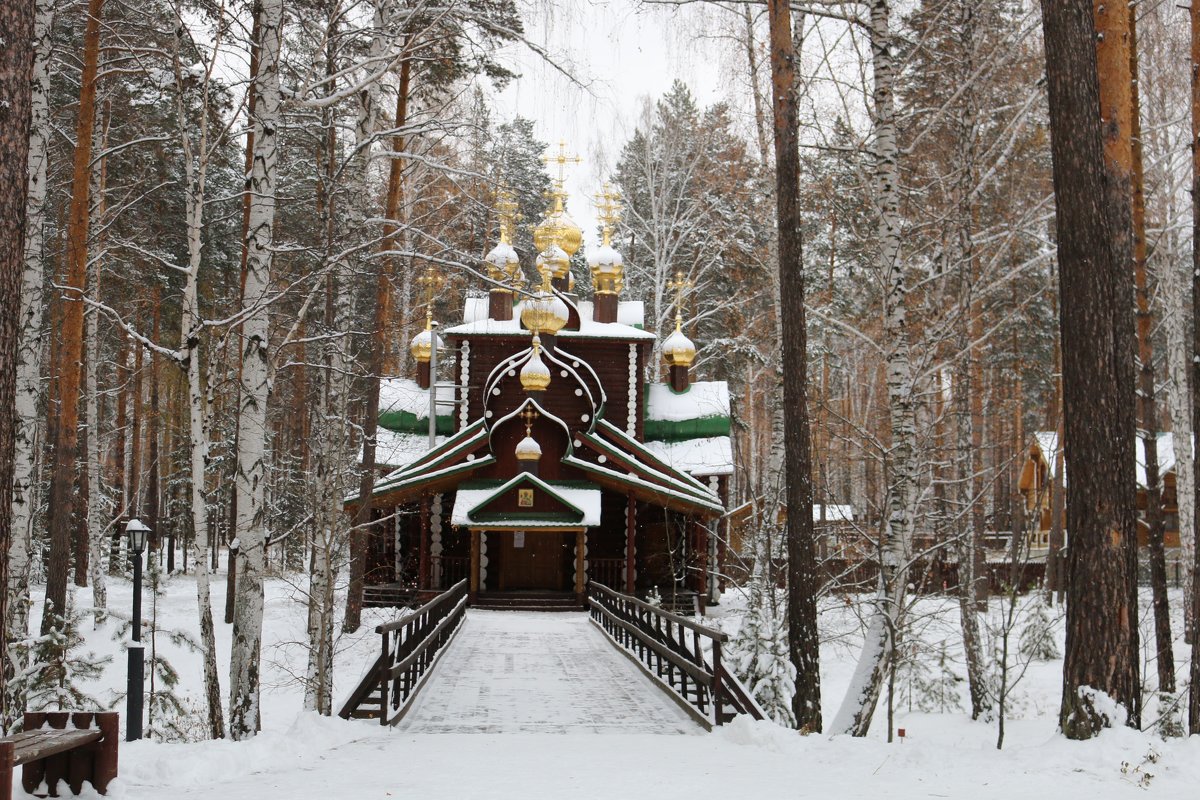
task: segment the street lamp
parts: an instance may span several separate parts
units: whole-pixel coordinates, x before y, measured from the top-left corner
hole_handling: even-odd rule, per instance
[[[144,686],[144,660],[141,634],[142,556],[150,529],[136,517],[126,523],[130,558],[133,562],[133,588],[132,639],[128,648],[127,730],[126,741],[134,741],[142,738]]]

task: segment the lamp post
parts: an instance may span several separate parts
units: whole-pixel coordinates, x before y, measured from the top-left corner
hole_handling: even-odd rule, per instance
[[[133,562],[132,638],[128,648],[127,723],[126,741],[133,741],[142,739],[144,687],[144,658],[141,634],[142,556],[150,529],[136,517],[126,523],[130,557]]]

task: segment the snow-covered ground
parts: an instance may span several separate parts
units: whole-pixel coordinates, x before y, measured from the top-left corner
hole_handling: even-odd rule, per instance
[[[397,728],[301,713],[302,690],[293,677],[303,666],[304,609],[286,580],[268,583],[264,648],[263,732],[252,742],[134,743],[121,746],[120,777],[109,797],[325,800],[329,798],[643,798],[748,797],[923,798],[927,797],[1014,798],[1039,795],[1094,800],[1132,796],[1143,789],[1163,798],[1200,798],[1200,738],[1164,741],[1154,734],[1118,728],[1088,743],[1068,742],[1055,732],[1062,660],[1020,662],[1003,751],[996,750],[996,721],[972,722],[965,712],[955,602],[945,598],[924,598],[915,606],[909,647],[920,667],[898,669],[894,697],[895,727],[905,729],[905,739],[888,745],[886,707],[882,701],[870,738],[802,736],[774,725],[740,720],[709,735],[700,732],[597,634],[581,616],[473,612],[407,721]],[[861,640],[858,606],[831,596],[821,606],[823,693],[827,721],[841,701]],[[344,697],[377,652],[373,626],[395,612],[370,611],[360,633],[339,637],[335,697]],[[88,689],[123,712],[124,656],[112,621],[87,634],[87,648],[114,658]],[[194,583],[184,576],[172,580],[156,606],[163,630],[196,630]],[[169,641],[164,633],[157,644],[181,676],[178,691],[198,710],[201,679],[199,656]],[[714,621],[732,631],[738,625],[739,598],[727,596]],[[110,587],[110,608],[129,609],[130,585],[119,580]],[[225,690],[230,628],[218,621],[218,636]],[[621,702],[640,707],[626,730],[619,723]],[[1183,644],[1177,648],[1180,675],[1187,673]],[[994,630],[1002,613],[998,602],[988,615]],[[1061,622],[1053,628],[1061,652]]]

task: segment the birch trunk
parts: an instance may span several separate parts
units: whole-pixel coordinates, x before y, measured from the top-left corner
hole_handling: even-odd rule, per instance
[[[259,728],[260,669],[266,536],[264,462],[267,436],[266,413],[269,392],[268,297],[271,275],[277,163],[277,133],[281,118],[281,99],[278,70],[283,0],[258,0],[256,10],[261,20],[258,67],[253,89],[258,95],[253,121],[255,140],[251,187],[252,194],[243,308],[247,311],[243,327],[241,396],[239,414],[236,535],[239,542],[238,577],[235,597],[230,676],[229,735],[239,741],[253,737]]]
[[[176,87],[176,110],[184,159],[188,265],[182,299],[179,354],[186,370],[188,401],[188,439],[190,490],[189,506],[193,531],[192,558],[196,584],[207,718],[208,737],[213,739],[224,738],[225,732],[216,655],[216,644],[212,610],[209,556],[210,538],[206,490],[209,465],[209,404],[201,373],[202,339],[205,330],[199,306],[198,291],[202,259],[204,212],[208,158],[208,113],[202,113],[195,142],[192,135],[184,98],[184,77],[180,54],[184,29],[181,23],[176,29],[174,60]],[[208,97],[207,74],[201,88],[204,98]],[[181,19],[183,9],[177,5],[176,16]]]
[[[1189,13],[1191,40],[1191,110],[1193,231],[1192,300],[1193,319],[1200,318],[1200,248],[1200,181],[1200,88],[1200,3],[1193,2]],[[1189,679],[1188,734],[1200,734],[1200,480],[1195,480],[1193,508],[1196,512],[1193,521],[1193,577],[1190,596],[1184,599],[1191,604],[1193,623]],[[1193,325],[1192,356],[1192,431],[1200,431],[1200,325]]]
[[[1153,603],[1158,691],[1172,694],[1175,690],[1175,668],[1167,592],[1167,575],[1164,538],[1165,533],[1158,451],[1158,410],[1152,337],[1153,326],[1147,265],[1143,148],[1140,118],[1140,93],[1138,83],[1138,67],[1136,13],[1129,12],[1130,129],[1131,148],[1132,235],[1137,323],[1137,342],[1139,366],[1139,435],[1143,438],[1146,484],[1146,502],[1145,517],[1148,529],[1148,547]]]
[[[20,360],[17,320],[23,305],[22,290],[23,248],[28,208],[29,131],[31,116],[36,8],[32,2],[6,4],[0,8],[0,25],[5,41],[0,53],[0,240],[5,243],[0,255],[0,405],[5,415],[0,422],[0,626],[8,622],[8,552],[12,537],[13,457],[17,432],[20,427],[12,409],[15,402],[17,373]],[[8,706],[9,660],[7,656],[8,628],[0,627],[0,656],[5,664],[0,670],[0,733],[7,730],[9,719],[16,716],[18,709]]]
[[[7,617],[2,622],[11,637],[28,630],[29,604],[26,591],[31,568],[30,553],[36,504],[35,476],[41,419],[38,410],[41,393],[41,373],[43,346],[42,330],[44,306],[44,244],[47,221],[46,206],[51,125],[49,102],[49,66],[53,48],[52,36],[57,0],[37,0],[35,10],[31,121],[30,125],[24,257],[21,292],[20,325],[15,409],[16,415],[12,517],[12,539],[8,553]]]
[[[878,269],[885,292],[882,336],[887,348],[886,380],[891,431],[890,470],[887,514],[880,548],[880,572],[874,606],[860,657],[843,702],[831,726],[832,732],[866,736],[884,680],[891,667],[905,596],[907,571],[916,506],[916,423],[906,301],[907,284],[900,258],[900,223],[897,131],[894,116],[894,69],[889,0],[871,0],[869,21],[873,71],[874,197],[879,217],[876,240]]]
[[[99,312],[94,309],[88,313],[86,323],[86,337],[88,352],[86,360],[85,393],[87,427],[87,493],[86,514],[87,544],[89,549],[88,570],[93,592],[93,607],[104,610],[107,606],[106,572],[103,566],[104,540],[107,527],[103,505],[100,475],[102,467],[101,460],[99,413],[100,408],[97,378],[100,355]],[[107,157],[102,157],[94,169],[92,229],[99,230],[104,218]],[[101,280],[105,243],[101,234],[97,246],[97,255],[92,259],[91,296],[98,301],[101,295]],[[97,138],[97,149],[102,152],[107,144],[107,103],[104,130]],[[97,611],[96,622],[100,621],[102,614]]]

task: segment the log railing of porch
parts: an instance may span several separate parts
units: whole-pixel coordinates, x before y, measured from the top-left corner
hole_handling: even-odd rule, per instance
[[[740,713],[762,720],[766,714],[736,677],[722,663],[722,648],[729,637],[725,633],[664,610],[632,596],[620,593],[593,580],[588,585],[588,608],[592,621],[626,652],[640,661],[646,671],[690,707],[709,725],[722,725]]]
[[[594,582],[606,586],[621,586],[625,583],[626,562],[625,558],[605,558],[601,559],[589,558],[587,564],[587,574],[589,579]]]
[[[395,724],[402,718],[440,653],[456,634],[464,618],[467,604],[468,582],[462,579],[449,589],[414,611],[393,622],[376,627],[376,632],[381,635],[381,654],[338,713],[341,718],[378,718],[381,725]]]

